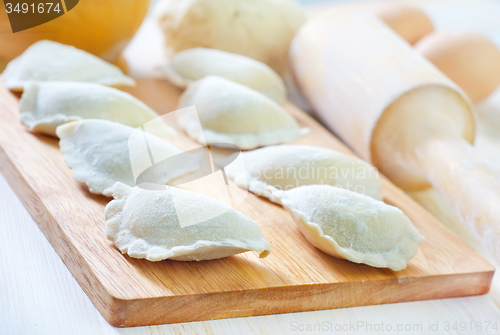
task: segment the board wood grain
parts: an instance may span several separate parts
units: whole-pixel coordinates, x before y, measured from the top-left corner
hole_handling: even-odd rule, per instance
[[[65,164],[58,148],[58,140],[44,135],[29,132],[18,120],[18,100],[0,84],[0,169],[43,232],[93,303],[109,323],[115,326],[136,326],[326,309],[482,294],[488,292],[495,269],[476,252],[386,179],[382,177],[384,201],[403,210],[427,239],[405,270],[396,272],[386,269],[379,269],[334,258],[312,247],[299,232],[291,218],[281,207],[250,194],[237,209],[255,221],[262,229],[272,248],[271,256],[260,260],[257,254],[250,252],[218,260],[199,262],[162,261],[154,263],[122,255],[104,235],[104,207],[110,199],[89,193],[86,187],[77,181]],[[161,114],[175,110],[180,91],[163,81],[151,79],[139,79],[137,88],[126,89]],[[342,143],[309,116],[290,105],[286,108],[296,117],[300,125],[311,128],[311,133],[295,143],[322,146],[353,154]],[[181,131],[175,144],[195,145]],[[208,181],[206,189],[213,191]]]

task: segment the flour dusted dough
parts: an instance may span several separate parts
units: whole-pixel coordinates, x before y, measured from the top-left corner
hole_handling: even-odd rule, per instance
[[[376,168],[353,156],[344,154],[334,150],[319,147],[303,145],[276,145],[241,153],[245,164],[245,170],[239,169],[233,169],[231,164],[226,169],[227,176],[234,180],[237,185],[258,195],[270,198],[273,191],[277,189],[282,190],[287,190],[295,187],[307,185],[327,185],[336,186],[369,196],[381,201],[381,185]]]
[[[221,258],[252,250],[261,252],[260,257],[266,257],[270,252],[270,246],[264,237],[259,227],[252,221],[226,204],[201,194],[168,186],[165,190],[145,190],[137,187],[131,188],[118,182],[112,189],[115,200],[111,201],[106,207],[105,211],[106,223],[106,235],[121,252],[135,258],[145,258],[151,261],[159,261],[167,259],[183,261],[197,261]]]
[[[163,0],[155,10],[156,17],[165,35],[165,43],[169,57],[180,51],[197,47],[203,47],[217,49],[240,54],[255,59],[268,65],[282,76],[288,69],[288,52],[289,46],[295,34],[306,19],[304,12],[298,3],[294,0]]]
[[[151,134],[117,123],[105,120],[85,120],[72,122],[59,126],[56,130],[57,135],[60,139],[59,145],[65,161],[77,180],[86,184],[91,192],[111,196],[111,187],[117,182],[121,182],[131,186],[135,186],[135,177],[152,165],[144,139],[147,135],[150,151],[157,162],[182,152],[180,149]],[[166,174],[163,180],[158,180],[158,183],[165,184],[170,180]],[[181,175],[171,175],[172,179]]]
[[[265,64],[244,56],[213,49],[201,48],[194,48],[177,53],[163,69],[167,79],[179,87],[184,88],[190,83],[203,78],[209,75],[216,75],[242,84],[262,93],[281,105],[285,103],[286,99],[286,89],[283,81],[280,76]]]
[[[191,113],[183,113],[178,118],[178,124],[193,138],[201,143],[205,142],[209,144],[226,143],[234,144],[243,149],[252,149],[262,146],[291,142],[303,136],[308,133],[308,129],[300,129],[294,118],[279,105],[259,92],[245,86],[218,76],[208,76],[191,84],[181,96],[179,104],[179,108],[195,105],[200,120]],[[202,123],[203,133],[200,129],[198,121]]]
[[[117,89],[96,84],[77,82],[40,82],[28,84],[25,89],[20,102],[20,121],[31,129],[54,136],[57,126],[71,121],[85,119],[105,119],[134,127],[139,127],[151,120],[160,116],[142,102],[131,95]],[[157,128],[150,131],[159,136],[174,136],[175,131],[159,120]]]
[[[396,271],[406,268],[406,263],[416,255],[418,244],[426,241],[404,213],[397,208],[363,195],[339,188],[326,185],[313,185],[300,187],[285,191],[273,191],[274,200],[281,203],[289,211],[300,230],[311,244],[323,251],[331,255],[358,263],[363,263],[374,267],[389,268]]]
[[[47,40],[43,40],[35,43],[25,50],[25,52],[10,62],[2,74],[7,88],[16,91],[23,91],[24,87],[28,84],[35,81],[75,81],[88,82],[111,86],[122,85],[135,86],[135,80],[123,74],[119,68],[106,62],[99,58],[91,54],[74,47]]]

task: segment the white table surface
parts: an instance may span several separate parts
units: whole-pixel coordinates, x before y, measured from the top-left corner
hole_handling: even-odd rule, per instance
[[[131,328],[116,328],[109,325],[92,304],[1,174],[0,175],[0,335],[29,334],[65,335],[70,334],[237,334],[245,333],[274,334],[385,334],[390,326],[393,333],[426,334],[500,334],[500,280],[495,277],[490,293],[480,296],[352,308],[254,317]],[[478,106],[480,118],[477,146],[500,164],[500,88],[495,94]],[[467,230],[443,199],[433,190],[410,194],[448,226],[489,259],[492,260]],[[137,56],[148,57],[148,50],[142,49],[141,41],[136,41],[136,49],[128,53],[129,60]],[[490,322],[490,331],[485,332],[483,328]],[[496,321],[498,332],[491,328]],[[138,74],[148,70],[138,68]],[[482,331],[477,330],[478,325],[483,327]],[[452,329],[455,322],[458,329]],[[401,326],[403,331],[395,331]],[[465,324],[466,330],[460,330]]]

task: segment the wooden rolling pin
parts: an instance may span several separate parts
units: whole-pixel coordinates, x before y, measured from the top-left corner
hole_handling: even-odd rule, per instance
[[[379,20],[367,14],[339,14],[333,9],[309,21],[299,32],[291,46],[290,57],[296,79],[321,120],[327,126],[363,157],[371,162],[400,187],[407,190],[420,190],[432,185],[450,202],[470,228],[496,258],[500,262],[500,169],[494,166],[472,147],[475,130],[475,110],[463,91],[426,60],[415,52],[410,46]]]

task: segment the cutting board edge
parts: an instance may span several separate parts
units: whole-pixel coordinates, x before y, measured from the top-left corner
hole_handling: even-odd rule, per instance
[[[391,280],[371,281],[369,287],[366,282],[336,283],[328,283],[268,288],[214,293],[127,300],[113,299],[112,309],[101,312],[110,325],[117,327],[132,327],[234,318],[312,311],[416,301],[479,295],[485,294],[489,292],[493,276],[494,270],[480,272],[444,275],[452,281],[447,285],[434,285],[437,278],[443,275],[427,277],[401,282],[396,278]],[[164,314],[154,317],[150,315],[146,316],[140,312],[152,308],[158,310],[165,310]],[[394,286],[399,286],[400,296],[384,297],[382,292],[394,290]],[[470,285],[471,281],[481,282],[483,285]],[[434,289],[421,290],[422,284]],[[189,308],[193,311],[188,317],[185,311]],[[229,307],[220,309],[220,302]],[[251,308],[240,309],[241,306],[251,306]],[[304,286],[309,286],[309,290],[304,290]],[[377,289],[375,295],[370,291]],[[350,295],[357,291],[357,296]],[[175,311],[180,311],[178,316]]]

